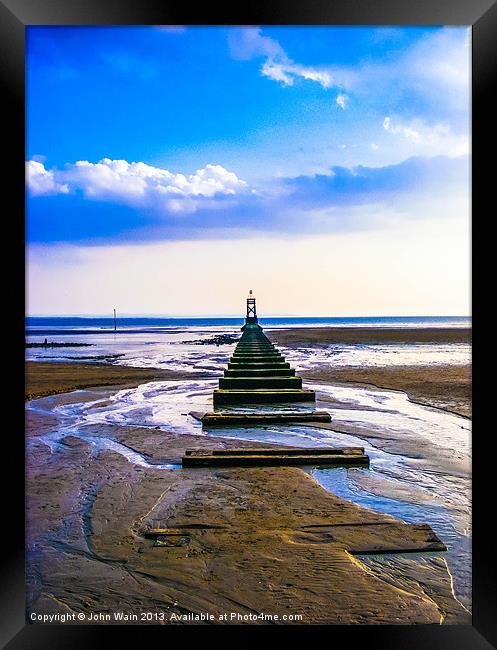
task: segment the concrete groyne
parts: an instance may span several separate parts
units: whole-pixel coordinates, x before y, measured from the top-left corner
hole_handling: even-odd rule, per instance
[[[315,392],[302,388],[302,380],[291,367],[280,352],[267,337],[259,324],[255,310],[255,298],[248,297],[247,302],[247,314],[240,339],[224,373],[224,377],[219,380],[219,388],[214,391],[213,398],[214,407],[219,405],[302,402],[315,402]]]

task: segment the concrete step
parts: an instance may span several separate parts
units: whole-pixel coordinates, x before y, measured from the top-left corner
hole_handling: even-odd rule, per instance
[[[235,351],[251,352],[256,351],[278,351],[278,349],[274,346],[249,346],[239,345],[235,347]]]
[[[263,347],[272,348],[276,347],[275,345],[271,343],[261,342],[250,342],[252,343],[245,342],[239,341],[241,342],[238,342],[237,346],[250,348],[253,347]]]
[[[246,355],[244,356],[253,355],[281,355],[281,352],[275,349],[265,349],[247,350],[243,350],[235,349],[233,352],[234,355]]]
[[[267,403],[298,402],[306,402],[315,401],[315,392],[311,390],[297,389],[242,389],[238,390],[232,389],[218,389],[213,391],[213,397],[214,405],[244,403],[248,404]]]
[[[274,454],[270,455],[259,453],[251,455],[237,455],[233,454],[221,455],[184,455],[182,459],[182,465],[185,467],[218,467],[237,466],[241,467],[258,466],[275,466],[300,465],[323,466],[369,466],[369,457],[364,454],[352,454],[348,455],[332,453],[320,455],[307,454],[303,448],[300,455],[288,455],[282,452],[278,455]]]
[[[280,354],[245,354],[239,355],[234,353],[231,358],[232,363],[233,362],[258,361],[284,361],[285,357]]]
[[[287,362],[275,362],[255,363],[245,362],[241,363],[235,362],[237,363],[228,362],[228,369],[233,370],[238,370],[263,369],[281,369],[290,368],[290,364]]]
[[[250,369],[240,370],[224,370],[224,377],[240,377],[263,376],[286,377],[295,375],[295,370],[291,368],[284,369],[256,369],[248,370]]]
[[[261,426],[268,424],[306,422],[331,422],[331,415],[325,411],[273,411],[275,412],[249,413],[237,413],[217,412],[207,413],[202,415],[192,414],[202,421],[203,426],[210,427],[217,427],[238,425],[239,426]]]
[[[238,389],[247,388],[251,389],[260,388],[266,388],[270,389],[279,388],[302,388],[302,378],[295,376],[291,377],[257,377],[219,378],[219,389]]]
[[[282,353],[278,350],[273,348],[269,349],[264,349],[244,350],[246,349],[241,350],[236,347],[234,351],[233,349],[233,354],[246,355],[255,355],[278,354]]]
[[[283,455],[292,456],[313,455],[311,456],[330,455],[364,455],[364,447],[273,447],[269,448],[265,447],[259,448],[260,447],[245,448],[227,449],[215,449],[211,450],[199,449],[187,449],[184,453],[185,456],[250,456],[254,455],[265,456],[279,456]]]

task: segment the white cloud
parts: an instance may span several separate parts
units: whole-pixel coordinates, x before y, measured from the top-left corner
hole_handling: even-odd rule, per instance
[[[67,165],[61,170],[46,170],[43,164],[32,160],[27,163],[29,189],[33,195],[52,194],[80,190],[89,198],[102,199],[116,199],[131,205],[143,204],[160,205],[172,212],[194,212],[201,201],[215,199],[218,195],[231,196],[248,191],[247,183],[220,165],[208,165],[192,174],[173,173],[166,169],[152,166],[141,162],[130,163],[125,160],[113,160],[105,158],[97,163],[82,161]]]
[[[296,78],[300,77],[304,79],[314,81],[320,84],[323,88],[327,89],[332,86],[333,80],[330,74],[326,71],[293,63],[292,61],[288,59],[277,61],[269,58],[263,65],[261,69],[261,74],[273,80],[281,82],[285,86],[292,86]]]
[[[390,117],[385,117],[383,123],[383,128],[387,131],[393,134],[400,134],[410,140],[414,142],[419,142],[421,139],[420,133],[411,127],[399,123],[393,124]]]
[[[229,35],[229,44],[231,53],[234,58],[241,60],[247,60],[262,56],[267,57],[261,68],[261,75],[280,83],[284,86],[293,86],[296,79],[301,78],[319,83],[323,88],[328,89],[333,85],[333,79],[331,73],[324,68],[307,66],[299,64],[290,59],[277,41],[269,37],[262,35],[260,27],[245,27],[232,30]]]
[[[425,155],[445,155],[451,157],[456,157],[468,154],[470,149],[469,138],[466,134],[457,134],[453,132],[449,125],[442,123],[437,123],[433,125],[427,125],[424,121],[417,119],[406,122],[388,116],[383,119],[383,126],[384,130],[393,135],[400,136],[406,139],[412,143]]]
[[[231,55],[236,59],[241,60],[249,60],[258,56],[274,57],[278,56],[286,59],[286,54],[278,42],[273,39],[261,35],[261,27],[243,27],[241,28],[234,28],[230,30],[228,38]]]
[[[418,81],[420,85],[428,84],[439,91],[460,91],[453,97],[465,97],[470,75],[470,28],[461,34],[461,29],[447,27],[427,35],[412,46],[407,52],[402,63],[413,82]],[[451,98],[447,97],[446,101]]]
[[[36,196],[63,193],[68,193],[69,191],[67,184],[61,184],[56,182],[53,171],[46,170],[43,163],[36,160],[31,160],[26,162],[26,178],[27,184],[32,195]]]
[[[235,59],[242,60],[265,57],[261,67],[261,75],[286,87],[293,87],[299,78],[319,83],[323,89],[336,88],[340,91],[335,100],[340,109],[345,109],[353,94],[357,104],[373,103],[387,106],[392,101],[402,102],[406,98],[407,113],[411,93],[422,97],[428,111],[439,115],[444,121],[457,122],[459,131],[466,129],[464,121],[469,105],[470,69],[470,30],[448,27],[429,32],[393,59],[379,60],[367,60],[357,66],[318,65],[308,66],[297,63],[288,56],[278,41],[262,34],[261,27],[231,28],[228,38],[231,54]],[[415,128],[407,127],[403,135],[414,143],[423,139],[424,134],[415,134]],[[451,148],[455,155],[467,149],[462,142]]]
[[[470,78],[470,31],[459,28],[446,27],[428,33],[408,47],[395,58],[384,60],[367,60],[356,66],[332,66],[328,68],[338,86],[351,93],[362,102],[387,103],[393,100],[399,101],[406,92],[406,103],[413,93],[423,99],[426,109],[452,116],[467,115],[469,106]]]
[[[470,32],[448,27],[428,33],[402,52],[395,59],[377,61],[367,60],[357,66],[321,65],[306,66],[293,61],[275,39],[263,35],[260,27],[231,28],[228,38],[231,55],[237,60],[248,60],[259,57],[265,57],[261,70],[262,75],[287,87],[294,86],[296,79],[306,79],[318,83],[325,89],[335,87],[341,90],[336,102],[342,109],[352,93],[362,104],[373,98],[375,102],[397,98],[405,92],[421,95],[431,108],[439,111],[442,107],[447,114],[467,112],[469,100],[468,92],[470,77]]]

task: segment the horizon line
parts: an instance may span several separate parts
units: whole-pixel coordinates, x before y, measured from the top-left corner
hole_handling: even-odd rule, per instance
[[[276,318],[335,318],[339,319],[352,318],[466,318],[470,319],[473,316],[462,314],[434,314],[430,315],[424,314],[406,314],[386,315],[374,314],[352,315],[324,315],[278,314],[270,313],[264,316],[257,315],[259,319]],[[121,314],[117,313],[117,319],[122,318],[161,318],[174,320],[187,319],[221,319],[225,318],[242,319],[246,316],[238,314],[203,314],[169,315],[144,313],[146,314],[125,313]],[[25,314],[25,318],[102,318],[115,319],[112,314]]]

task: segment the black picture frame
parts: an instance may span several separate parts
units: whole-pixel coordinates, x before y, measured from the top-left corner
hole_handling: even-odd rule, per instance
[[[480,223],[486,225],[495,213],[490,196],[495,185],[495,159],[495,78],[497,74],[497,0],[310,0],[306,2],[267,0],[263,4],[215,5],[208,3],[194,8],[178,2],[119,0],[0,0],[0,80],[3,93],[4,156],[8,163],[4,197],[13,198],[10,214],[14,226],[8,238],[9,251],[15,255],[17,267],[10,266],[4,276],[9,282],[9,345],[13,366],[20,371],[9,384],[17,416],[11,429],[4,431],[8,453],[4,460],[13,470],[4,487],[4,539],[8,539],[7,549],[1,557],[0,644],[8,648],[87,648],[116,642],[115,636],[125,633],[127,642],[139,639],[142,646],[149,632],[166,634],[161,642],[187,644],[211,642],[213,633],[222,638],[222,645],[286,642],[290,638],[307,644],[318,643],[388,649],[483,649],[497,647],[497,612],[493,534],[492,491],[487,489],[484,477],[492,474],[492,456],[485,438],[483,415],[485,404],[492,403],[490,392],[486,400],[484,382],[474,379],[473,470],[473,624],[466,626],[332,626],[272,627],[197,627],[166,629],[135,627],[44,626],[26,624],[24,590],[24,456],[22,384],[24,380],[24,143],[24,32],[27,25],[142,25],[149,24],[266,25],[270,24],[319,25],[469,25],[473,32],[473,223],[473,250]],[[479,253],[478,264],[473,266],[473,287],[479,286],[491,272],[492,253],[486,256]],[[482,350],[479,312],[473,308],[474,337],[473,364],[479,368],[480,356],[489,353]]]

